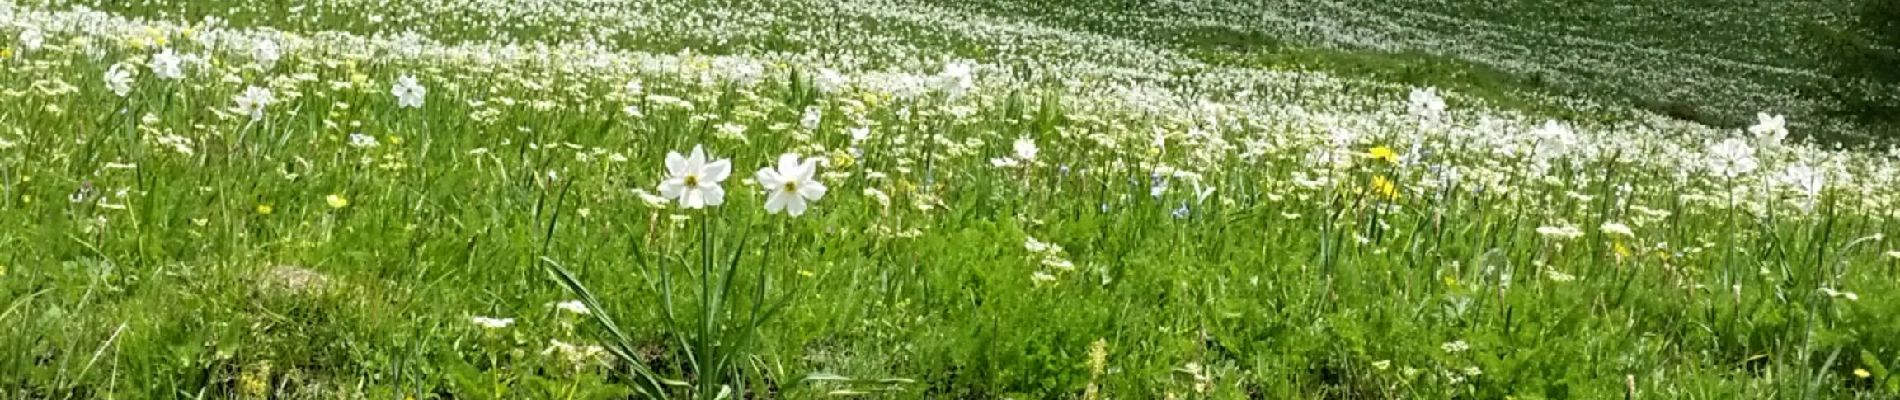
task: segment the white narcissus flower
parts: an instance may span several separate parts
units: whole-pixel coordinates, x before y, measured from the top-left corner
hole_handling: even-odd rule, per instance
[[[43,46],[44,40],[43,32],[36,28],[30,27],[20,33],[19,38],[23,48],[29,51],[35,51],[39,49]]]
[[[1569,240],[1578,238],[1582,236],[1583,232],[1575,226],[1567,225],[1559,226],[1545,226],[1537,228],[1536,232],[1547,238],[1561,240]]]
[[[260,65],[266,67],[274,65],[281,57],[281,49],[277,43],[267,38],[260,38],[254,44],[252,51],[252,58]]]
[[[1765,113],[1758,113],[1758,123],[1749,127],[1748,131],[1752,134],[1761,139],[1766,143],[1778,143],[1785,139],[1789,132],[1787,131],[1785,116],[1781,115],[1772,115]]]
[[[1709,157],[1707,161],[1710,171],[1721,178],[1734,178],[1754,171],[1758,166],[1758,162],[1755,158],[1755,150],[1744,141],[1740,139],[1730,138],[1712,145],[1709,149]]]
[[[1825,172],[1803,164],[1797,164],[1787,168],[1779,179],[1781,183],[1800,192],[1804,195],[1811,198],[1819,196],[1825,187],[1826,179]]]
[[[1021,161],[1028,162],[1034,161],[1039,153],[1039,149],[1035,142],[1032,138],[1025,136],[1016,140],[1013,145],[1013,149],[1015,153],[1015,157]]]
[[[719,184],[730,176],[730,159],[722,159],[708,162],[708,157],[701,146],[696,145],[689,156],[683,156],[676,152],[669,152],[666,158],[668,178],[661,182],[658,188],[662,196],[670,200],[677,200],[684,209],[696,209],[723,204],[724,190]]]
[[[1628,226],[1622,223],[1616,222],[1605,222],[1600,227],[1600,231],[1605,234],[1627,237],[1633,237],[1633,230]]]
[[[152,69],[153,74],[163,79],[172,80],[183,79],[183,59],[179,56],[170,48],[165,48],[150,58],[148,66]]]
[[[350,146],[357,148],[364,149],[377,147],[381,144],[374,136],[358,133],[353,133],[348,136]]]
[[[495,318],[479,316],[475,316],[470,318],[472,323],[480,327],[488,329],[498,329],[505,328],[511,325],[516,321],[512,318]]]
[[[765,207],[768,212],[775,214],[783,211],[794,217],[802,215],[808,209],[808,203],[821,199],[827,193],[827,187],[815,180],[818,158],[802,159],[795,153],[782,154],[776,168],[762,168],[756,173],[755,180],[770,192]]]
[[[842,88],[849,83],[849,79],[842,74],[835,70],[827,68],[819,68],[816,73],[813,79],[814,87],[823,93],[832,93]]]
[[[634,78],[625,83],[624,88],[627,95],[632,96],[636,98],[644,94],[644,87],[642,82],[639,78]]]
[[[808,131],[817,129],[822,121],[823,114],[821,108],[817,106],[808,106],[804,111],[800,121],[801,128]]]
[[[123,64],[113,64],[104,75],[104,81],[106,88],[118,96],[123,97],[127,96],[132,89],[133,79],[132,70]]]
[[[392,87],[391,92],[397,99],[398,106],[402,108],[418,108],[422,107],[428,90],[420,84],[414,76],[408,75],[402,75]]]
[[[561,310],[580,315],[587,315],[591,313],[590,309],[582,302],[578,300],[568,300],[556,304],[555,307]]]
[[[1447,108],[1446,104],[1434,88],[1416,88],[1408,95],[1408,113],[1417,118],[1429,120],[1437,120]]]
[[[250,115],[253,120],[261,120],[264,116],[264,110],[270,103],[274,101],[274,96],[270,90],[261,87],[253,86],[248,86],[245,91],[235,98],[236,107],[241,112]]]

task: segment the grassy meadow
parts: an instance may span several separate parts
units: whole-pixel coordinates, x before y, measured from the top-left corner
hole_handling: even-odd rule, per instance
[[[1831,4],[1695,2],[1620,19],[1580,20],[1524,0],[1486,8],[1466,2],[1322,2],[541,0],[0,0],[0,398],[582,399],[611,398],[1279,399],[1284,398],[1892,398],[1900,395],[1900,297],[1900,207],[1900,151],[1875,143],[1847,146],[1811,139],[1846,134],[1798,92],[1818,67],[1756,34],[1790,28],[1738,12],[1826,21]],[[1723,115],[1721,123],[1692,122],[1630,103],[1661,90]],[[1659,27],[1691,16],[1709,21],[1708,41],[1677,40]],[[1576,12],[1594,16],[1662,6],[1604,4]]]

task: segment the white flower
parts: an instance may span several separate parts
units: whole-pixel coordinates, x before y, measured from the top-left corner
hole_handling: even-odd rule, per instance
[[[1451,342],[1447,342],[1441,345],[1442,350],[1449,353],[1456,353],[1469,350],[1469,345],[1463,339]]]
[[[1447,107],[1442,97],[1438,95],[1436,88],[1419,88],[1413,90],[1408,97],[1408,113],[1414,117],[1430,121],[1435,121],[1442,116]]]
[[[1027,251],[1034,253],[1041,253],[1049,251],[1052,248],[1050,244],[1040,241],[1032,237],[1026,237],[1024,246]]]
[[[1772,115],[1765,113],[1758,113],[1758,123],[1749,127],[1748,131],[1767,144],[1771,144],[1780,143],[1788,134],[1786,123],[1785,116],[1781,115]]]
[[[166,48],[153,55],[149,61],[149,66],[154,74],[162,79],[173,80],[181,79],[183,76],[183,59],[176,54],[172,49]]]
[[[847,132],[850,137],[852,142],[861,142],[867,139],[870,133],[870,127],[859,126],[848,129]]]
[[[596,345],[590,345],[582,346],[570,344],[559,340],[550,339],[550,347],[541,353],[543,355],[558,354],[567,361],[574,364],[578,367],[587,364],[604,360],[606,351],[603,347]]]
[[[974,86],[974,63],[968,60],[956,60],[945,64],[942,71],[939,75],[941,90],[943,90],[953,98],[959,97]]]
[[[1734,178],[1754,171],[1758,166],[1754,149],[1741,139],[1730,138],[1712,145],[1709,149],[1709,157],[1706,161],[1711,172],[1722,178]]]
[[[1074,269],[1074,264],[1070,261],[1066,259],[1058,257],[1044,257],[1041,262],[1043,265],[1060,270],[1068,271]]]
[[[260,38],[255,43],[252,49],[252,57],[258,64],[267,67],[272,65],[281,58],[281,49],[277,43],[267,38]]]
[[[1804,164],[1797,164],[1787,168],[1780,177],[1781,183],[1795,189],[1804,195],[1810,198],[1818,197],[1821,193],[1825,186],[1826,175],[1821,171]]]
[[[808,202],[820,200],[827,191],[826,186],[812,178],[816,173],[818,158],[800,160],[799,154],[787,153],[780,156],[776,171],[772,168],[762,168],[755,174],[755,180],[770,192],[765,207],[769,213],[776,214],[783,211],[794,217],[800,216],[806,211]]]
[[[823,114],[821,108],[816,106],[808,106],[804,111],[800,121],[800,126],[807,131],[816,130],[819,126],[822,120]]]
[[[1547,120],[1544,124],[1532,130],[1530,135],[1536,140],[1536,147],[1534,151],[1534,157],[1539,160],[1548,160],[1566,156],[1578,143],[1576,136],[1569,127],[1555,120]]]
[[[44,40],[43,32],[36,28],[29,27],[20,33],[19,38],[23,48],[30,51],[38,50],[43,46]]]
[[[428,90],[420,84],[414,76],[408,75],[402,75],[392,87],[391,94],[397,98],[398,106],[402,108],[418,108],[422,107]]]
[[[659,188],[661,195],[670,200],[678,200],[683,208],[696,209],[723,204],[724,190],[719,184],[730,176],[730,159],[721,159],[708,162],[708,157],[701,146],[696,145],[692,151],[690,157],[674,152],[669,152],[665,162],[669,177],[660,183]]]
[[[378,147],[380,144],[378,140],[373,136],[357,133],[353,133],[349,135],[349,145],[357,148],[364,149]]]
[[[558,303],[554,306],[558,309],[580,315],[587,315],[591,313],[590,309],[585,304],[578,300],[570,300]]]
[[[249,114],[253,120],[261,120],[264,116],[264,110],[270,103],[274,101],[274,95],[267,89],[255,86],[248,86],[245,91],[235,98],[236,105],[239,112]]]
[[[1858,295],[1852,292],[1838,291],[1834,289],[1824,287],[1819,290],[1831,298],[1844,298],[1851,301],[1858,301]]]
[[[633,192],[643,203],[650,207],[658,209],[664,209],[669,202],[668,199],[662,196],[656,195],[643,189],[634,189]]]
[[[1013,145],[1013,149],[1015,153],[1015,157],[1020,160],[1026,162],[1031,162],[1035,160],[1040,150],[1033,139],[1026,136],[1016,140]]]
[[[516,321],[512,318],[495,318],[479,316],[475,316],[470,319],[477,326],[488,329],[496,329],[505,328],[511,325]]]
[[[1031,274],[1031,278],[1032,282],[1036,283],[1040,283],[1051,282],[1055,280],[1054,276],[1048,273],[1041,271],[1037,271]]]
[[[1631,228],[1623,223],[1615,222],[1605,222],[1600,227],[1600,231],[1606,234],[1628,237],[1634,236]]]
[[[642,81],[637,78],[634,78],[625,83],[624,88],[625,92],[630,96],[638,97],[644,94],[644,89]]]
[[[106,88],[121,97],[127,96],[132,89],[133,80],[132,71],[123,64],[113,64],[104,75],[104,81]]]
[[[819,68],[813,80],[813,84],[820,92],[827,93],[831,93],[840,89],[850,82],[847,77],[835,70],[827,68]]]
[[[1547,238],[1563,240],[1575,239],[1580,237],[1584,234],[1579,228],[1569,225],[1561,226],[1545,226],[1537,228],[1536,232]]]

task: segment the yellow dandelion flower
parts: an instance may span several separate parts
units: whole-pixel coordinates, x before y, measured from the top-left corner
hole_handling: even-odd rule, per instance
[[[1377,146],[1370,149],[1367,155],[1368,157],[1376,160],[1380,160],[1395,164],[1398,162],[1398,153],[1394,150],[1385,146]]]
[[[850,153],[839,150],[841,151],[834,151],[831,156],[831,164],[829,167],[837,169],[842,169],[851,167],[855,162],[855,158]]]
[[[1871,377],[1871,373],[1865,369],[1858,368],[1853,371],[1853,373],[1856,377],[1864,379]]]
[[[258,204],[255,208],[255,212],[260,215],[265,215],[267,216],[273,214],[274,208],[269,204]]]
[[[1371,181],[1370,188],[1374,194],[1387,199],[1396,199],[1400,196],[1395,183],[1390,179],[1384,176],[1374,176]]]
[[[336,194],[333,194],[326,196],[326,203],[331,207],[337,209],[348,207],[350,205],[350,201],[344,196]]]

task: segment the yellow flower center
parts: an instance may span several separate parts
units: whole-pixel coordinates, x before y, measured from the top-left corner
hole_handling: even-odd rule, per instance
[[[782,185],[785,192],[795,192],[798,190],[797,183],[788,181]]]
[[[698,175],[686,175],[683,180],[685,186],[689,186],[694,187],[698,186],[699,180]]]

